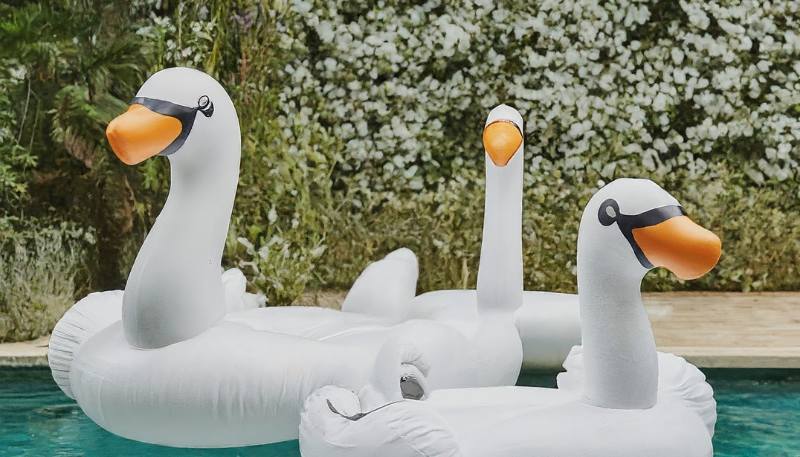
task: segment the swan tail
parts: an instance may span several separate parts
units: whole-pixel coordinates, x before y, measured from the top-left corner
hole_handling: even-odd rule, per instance
[[[225,295],[226,309],[227,313],[252,309],[262,307],[266,304],[266,297],[262,294],[254,294],[246,292],[246,286],[247,282],[243,273],[238,268],[232,268],[223,272],[221,278]]]
[[[342,305],[342,311],[352,312],[388,318],[397,321],[403,320],[407,317],[411,300],[415,297],[419,271],[417,257],[412,251],[406,248],[400,248],[390,253],[380,260],[372,263],[366,267],[355,281],[348,293]]]
[[[117,290],[104,292],[93,293],[74,304],[62,317],[55,326],[50,338],[48,352],[48,362],[53,379],[62,391],[70,398],[74,398],[70,383],[70,372],[73,359],[83,343],[100,331],[121,319],[121,315],[123,291]]]
[[[681,400],[686,407],[696,413],[701,419],[707,428],[709,435],[713,437],[717,417],[715,401],[712,388],[706,381],[705,375],[696,367],[681,357],[668,353],[658,352],[658,365],[659,369],[658,392],[659,398],[670,397]],[[564,362],[563,366],[566,371],[559,374],[557,378],[558,389],[571,392],[578,392],[582,391],[585,381],[583,346],[574,346]]]
[[[370,384],[357,393],[336,386],[325,386],[313,392],[305,401],[301,416],[300,433],[300,446],[303,457],[371,457],[377,455],[397,457],[461,457],[461,453],[452,432],[441,417],[429,408],[425,401],[407,401],[406,398],[421,399],[425,396],[424,378],[429,368],[422,354],[411,344],[396,340],[386,343],[376,358],[375,368]]]

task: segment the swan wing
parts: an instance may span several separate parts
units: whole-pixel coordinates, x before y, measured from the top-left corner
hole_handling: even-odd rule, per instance
[[[266,303],[266,297],[262,294],[253,294],[246,292],[246,286],[247,282],[243,273],[238,268],[232,268],[223,272],[221,278],[225,295],[226,307],[226,312],[228,313],[263,307]]]
[[[368,265],[355,281],[348,293],[342,305],[342,311],[359,313],[401,321],[407,317],[409,310],[409,304],[416,294],[416,288],[419,271],[417,257],[412,251],[406,248],[402,248],[391,252],[382,259]]]
[[[695,366],[688,362],[684,358],[668,353],[658,352],[659,382],[658,390],[659,400],[666,398],[672,398],[680,400],[687,408],[693,411],[701,418],[709,433],[713,437],[717,416],[716,411],[716,402],[713,395],[713,389],[706,381],[705,375]],[[557,378],[558,388],[566,391],[577,392],[582,390],[585,382],[584,355],[582,346],[574,346],[564,362],[563,366],[566,371],[559,374]]]
[[[659,396],[668,394],[683,401],[686,407],[698,414],[705,424],[710,436],[714,436],[715,424],[717,419],[716,404],[712,387],[706,381],[706,377],[698,368],[681,357],[668,353],[658,352],[659,368]]]

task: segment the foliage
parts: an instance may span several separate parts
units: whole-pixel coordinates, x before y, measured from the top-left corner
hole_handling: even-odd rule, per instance
[[[411,245],[422,257],[422,289],[474,284],[480,235],[482,158],[479,131],[486,112],[501,101],[519,108],[526,120],[525,260],[527,288],[573,290],[577,223],[583,205],[599,186],[621,176],[648,176],[674,193],[699,221],[724,234],[725,254],[722,265],[706,280],[684,284],[662,272],[651,275],[647,287],[663,290],[686,287],[761,290],[799,287],[794,271],[798,252],[798,142],[800,138],[800,26],[797,2],[773,2],[768,5],[707,3],[698,1],[656,2],[547,1],[510,5],[493,2],[452,3],[432,1],[410,6],[396,2],[338,2],[323,4],[294,0],[286,17],[282,47],[295,55],[283,70],[292,83],[283,89],[285,116],[300,106],[311,106],[323,127],[345,143],[334,176],[335,195],[345,198],[331,225],[345,229],[343,236],[330,237],[321,265],[328,282],[345,287],[367,260],[400,244]],[[766,216],[773,225],[755,234]]]
[[[32,339],[48,333],[63,314],[74,302],[74,298],[80,287],[82,268],[87,255],[85,246],[94,242],[92,235],[73,225],[66,224],[50,227],[20,227],[19,221],[0,220],[0,232],[5,240],[0,247],[0,342]]]
[[[526,288],[573,291],[577,225],[582,207],[596,188],[620,176],[648,176],[672,192],[695,219],[722,234],[725,252],[719,268],[701,281],[682,283],[662,270],[648,276],[646,287],[653,290],[683,289],[771,290],[800,288],[796,259],[800,257],[800,163],[800,5],[788,0],[767,3],[649,2],[628,1],[448,2],[256,0],[189,2],[178,0],[101,1],[97,0],[42,0],[0,7],[0,217],[13,215],[51,226],[65,222],[96,235],[97,243],[81,242],[89,260],[79,267],[91,289],[121,287],[139,245],[168,193],[168,163],[157,159],[128,169],[110,154],[102,132],[108,120],[121,110],[147,75],[167,66],[195,66],[217,77],[230,92],[239,113],[243,138],[241,177],[224,262],[244,269],[252,288],[266,293],[271,304],[289,304],[307,287],[347,287],[366,264],[398,246],[410,246],[421,258],[421,289],[469,287],[475,283],[483,209],[483,157],[480,133],[486,112],[501,101],[520,109],[527,123],[524,218]],[[20,229],[25,237],[44,229],[33,222]]]
[[[2,206],[15,207],[21,204],[27,193],[27,183],[30,171],[36,164],[36,157],[26,148],[19,143],[23,140],[14,111],[14,106],[7,88],[15,83],[16,75],[14,70],[7,68],[0,70],[0,202],[7,202]]]
[[[92,246],[98,260],[90,273],[95,287],[107,288],[118,285],[124,278],[121,264],[129,263],[121,255],[134,232],[133,191],[126,172],[118,161],[109,160],[104,133],[105,125],[127,105],[124,101],[139,85],[146,71],[141,65],[145,49],[135,40],[132,29],[124,24],[129,12],[124,2],[76,1],[52,1],[0,7],[0,67],[13,69],[14,78],[5,80],[5,91],[13,102],[2,115],[12,115],[12,122],[0,127],[0,131],[12,128],[18,131],[16,145],[33,158],[36,167],[27,170],[25,186],[19,189],[26,199],[4,200],[0,205],[4,213],[30,217],[72,221],[96,232],[99,242]],[[129,34],[117,33],[129,29]]]

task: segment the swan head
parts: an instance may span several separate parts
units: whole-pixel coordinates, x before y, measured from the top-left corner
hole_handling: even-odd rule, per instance
[[[216,159],[215,155],[225,152],[233,154],[230,150],[235,147],[237,165],[239,149],[239,133],[238,118],[232,102],[226,91],[215,79],[203,72],[189,68],[177,67],[160,71],[151,76],[142,86],[132,100],[128,110],[111,121],[106,130],[106,135],[113,151],[122,162],[132,166],[156,155],[168,156],[170,160],[202,162],[211,159]],[[226,142],[236,144],[220,144]]]
[[[588,261],[594,267],[617,274],[627,272],[642,277],[648,271],[656,267],[665,267],[682,280],[696,279],[708,273],[717,263],[721,254],[721,241],[715,234],[692,221],[677,200],[654,182],[646,179],[618,179],[605,186],[595,194],[585,208],[581,222],[578,245],[579,265]]]
[[[493,109],[488,115],[483,133],[483,143],[487,154],[496,167],[504,167],[523,149],[524,143],[523,133],[524,129],[522,117],[515,108],[502,104]]]

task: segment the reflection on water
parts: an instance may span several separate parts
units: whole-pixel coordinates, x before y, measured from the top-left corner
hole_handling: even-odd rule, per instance
[[[43,416],[53,418],[57,418],[67,416],[73,414],[79,413],[80,409],[77,404],[73,403],[69,404],[59,404],[46,406],[39,408],[37,408],[34,412]]]
[[[100,428],[84,415],[74,402],[65,397],[53,382],[48,369],[6,369],[0,371],[0,456],[72,456],[95,455],[134,456],[226,456],[299,457],[297,441],[243,448],[195,450],[169,448],[144,444],[120,438]],[[715,390],[719,414],[714,440],[716,457],[752,456],[797,457],[800,453],[800,370],[706,370],[710,382]],[[519,380],[519,385],[554,387],[554,373],[524,373]]]
[[[0,456],[23,456],[27,457],[56,456],[176,456],[190,456],[294,457],[300,455],[296,441],[264,446],[241,448],[196,450],[171,448],[144,444],[118,437],[103,430],[86,417],[77,405],[63,394],[53,382],[48,369],[0,369]]]

